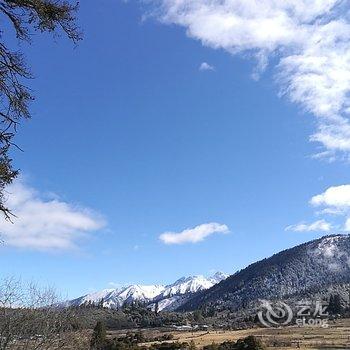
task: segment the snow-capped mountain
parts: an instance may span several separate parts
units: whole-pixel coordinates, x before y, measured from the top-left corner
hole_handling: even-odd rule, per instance
[[[158,297],[163,299],[171,297],[177,295],[182,295],[190,293],[195,293],[199,291],[209,289],[209,288],[227,278],[229,276],[219,272],[214,275],[208,278],[200,275],[198,276],[183,277],[178,280],[172,284],[168,285],[164,289]]]
[[[125,289],[120,292],[118,296],[122,301],[122,303],[130,303],[134,301],[146,302],[150,300],[152,300],[164,290],[164,286],[158,285],[152,285],[148,286],[142,285],[131,285]]]
[[[210,288],[228,277],[229,276],[221,272],[218,272],[213,275],[207,278],[201,275],[187,277],[183,277],[174,282],[174,283],[167,286],[164,289],[158,296],[153,299],[154,303],[150,304],[150,308],[155,308],[157,303],[158,311],[172,311],[187,301],[188,297],[196,293]]]
[[[214,284],[216,284],[224,280],[228,277],[229,277],[229,275],[219,271],[220,272],[217,272],[212,276],[208,279]]]
[[[207,278],[203,276],[197,276],[183,277],[172,284],[166,286],[158,285],[131,285],[126,287],[114,289],[107,289],[97,292],[91,293],[73,300],[65,302],[63,306],[78,306],[90,304],[98,305],[102,303],[104,307],[113,308],[118,308],[126,304],[138,301],[145,303],[149,303],[151,307],[155,307],[156,302],[159,311],[166,310],[171,310],[181,305],[186,300],[188,296],[199,291],[205,290],[210,288],[228,277],[229,276],[221,272],[218,272]]]

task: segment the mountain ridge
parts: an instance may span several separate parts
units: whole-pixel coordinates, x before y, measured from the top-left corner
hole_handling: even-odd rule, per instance
[[[126,304],[134,302],[139,302],[149,304],[151,308],[155,308],[156,302],[159,311],[166,310],[172,310],[176,307],[180,307],[181,303],[186,301],[189,295],[193,294],[211,287],[229,276],[221,272],[216,272],[214,275],[207,277],[200,275],[186,277],[182,277],[173,283],[166,285],[148,285],[134,284],[123,287],[111,289],[105,289],[100,291],[87,294],[72,300],[68,300],[62,304],[67,307],[87,305],[91,304],[96,305],[101,305],[107,308],[119,308]]]
[[[282,251],[252,264],[230,276],[223,281],[204,291],[198,292],[177,308],[181,311],[189,311],[201,308],[207,308],[237,310],[263,299],[285,299],[293,295],[308,295],[313,291],[322,291],[332,286],[350,283],[350,235],[328,235]]]

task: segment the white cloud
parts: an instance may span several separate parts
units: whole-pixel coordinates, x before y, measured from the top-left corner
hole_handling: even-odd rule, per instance
[[[214,66],[211,65],[206,62],[202,62],[199,68],[200,71],[213,71],[215,70]]]
[[[290,230],[302,232],[309,231],[323,231],[327,232],[333,229],[340,229],[340,231],[350,232],[350,184],[345,185],[333,186],[328,188],[320,194],[314,196],[310,199],[309,203],[318,210],[315,214],[320,215],[327,216],[329,220],[327,221],[323,219],[317,221],[311,224],[300,223],[300,224],[288,226],[285,230]],[[337,220],[337,223],[330,223],[329,219],[332,219],[332,221]],[[339,220],[343,221],[341,224]]]
[[[330,187],[324,192],[311,198],[310,203],[314,206],[321,206],[326,208],[326,210],[336,213],[337,212],[341,212],[350,208],[350,185],[342,185],[340,186],[336,186]]]
[[[63,250],[75,248],[78,240],[84,237],[87,233],[101,229],[105,224],[102,218],[88,209],[75,206],[69,203],[56,199],[44,199],[41,194],[21,181],[18,181],[7,188],[9,195],[6,203],[16,216],[12,219],[13,223],[7,221],[3,218],[0,219],[0,235],[6,245],[25,249],[46,250]]]
[[[332,225],[323,219],[322,220],[318,220],[312,223],[308,224],[304,223],[300,223],[295,225],[291,225],[285,228],[286,231],[305,232],[319,231],[328,232],[332,229]]]
[[[181,232],[166,232],[160,235],[159,237],[162,242],[166,244],[177,244],[192,243],[196,243],[202,241],[209,236],[216,233],[220,233],[225,234],[229,233],[229,229],[226,225],[217,223],[209,223],[205,224],[199,225],[195,227],[187,229]]]
[[[327,152],[321,154],[330,157],[339,152],[350,153],[350,124],[349,120],[350,106],[350,30],[348,0],[260,0],[151,0],[151,13],[165,24],[176,24],[187,29],[187,35],[214,49],[223,49],[232,54],[247,53],[246,57],[253,57],[258,61],[257,70],[252,74],[256,78],[267,65],[270,57],[275,62],[276,80],[280,87],[282,94],[317,117],[317,130],[309,139],[321,143]]]

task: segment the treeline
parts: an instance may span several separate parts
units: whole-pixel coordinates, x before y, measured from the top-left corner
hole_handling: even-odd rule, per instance
[[[238,329],[254,327],[259,323],[256,317],[259,304],[234,311],[227,310],[224,312],[211,312],[212,310],[207,307],[191,312],[186,313],[174,312],[162,312],[158,313],[149,309],[145,304],[135,302],[124,306],[117,310],[103,307],[103,303],[85,305],[71,308],[74,313],[75,319],[75,326],[81,329],[93,329],[97,322],[101,320],[108,330],[114,330],[140,328],[155,328],[171,326],[175,325],[180,326],[188,324],[201,324],[210,325],[224,329]],[[321,297],[324,303],[328,305],[327,311],[330,316],[341,317],[350,317],[350,311],[348,299],[344,298],[349,294],[341,295],[335,291],[330,295]],[[294,308],[294,300],[289,305]],[[300,300],[297,297],[296,301]]]
[[[164,342],[153,344],[150,346],[140,345],[143,343],[148,342],[140,331],[135,333],[129,332],[124,337],[115,337],[111,339],[108,338],[105,326],[100,320],[96,325],[92,334],[90,344],[90,350],[181,350],[196,350],[196,346],[193,340],[189,343],[185,342],[170,341],[171,338]],[[265,350],[264,346],[260,340],[253,336],[249,336],[236,342],[232,341],[224,342],[220,344],[212,344],[204,347],[203,350]]]
[[[119,329],[142,328],[152,328],[176,325],[182,325],[188,322],[195,322],[196,316],[191,313],[180,313],[170,312],[158,313],[150,309],[144,304],[136,302],[124,306],[118,309],[111,309],[103,307],[103,303],[93,304],[88,304],[70,308],[74,314],[79,323],[80,328],[85,329],[91,329],[96,325],[97,321],[101,321],[105,324],[107,328],[115,330]]]

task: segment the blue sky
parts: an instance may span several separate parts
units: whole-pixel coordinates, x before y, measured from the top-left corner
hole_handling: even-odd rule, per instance
[[[321,97],[311,92],[313,85],[304,93],[311,97],[306,102],[290,94],[279,97],[282,83],[276,82],[276,66],[279,62],[279,42],[263,44],[248,40],[260,54],[253,54],[239,43],[226,44],[207,37],[201,23],[191,23],[197,16],[165,16],[172,1],[166,1],[160,17],[143,18],[151,10],[138,2],[98,1],[87,0],[81,3],[79,22],[84,31],[84,40],[75,48],[64,38],[53,41],[46,35],[36,34],[32,46],[22,45],[35,76],[30,84],[38,98],[32,106],[34,118],[21,126],[16,142],[25,152],[14,151],[13,156],[23,175],[15,190],[17,196],[28,192],[27,202],[40,203],[33,208],[53,206],[65,217],[72,215],[72,220],[84,219],[85,223],[62,227],[57,219],[54,236],[63,236],[72,246],[56,245],[50,241],[50,233],[41,227],[43,244],[24,240],[27,230],[36,235],[35,222],[51,217],[51,213],[38,212],[32,228],[27,228],[27,221],[17,230],[2,224],[6,244],[0,250],[1,275],[14,275],[56,286],[62,293],[72,297],[91,291],[109,287],[109,283],[168,283],[183,275],[208,274],[217,269],[231,274],[250,263],[292,246],[332,232],[348,232],[349,187],[337,187],[349,183],[349,164],[347,160],[347,146],[333,145],[324,126],[333,126],[330,115],[344,115],[345,103],[323,112],[310,105],[320,102]],[[184,241],[180,244],[167,244],[159,238],[165,232],[177,233],[208,223],[225,224],[225,232],[210,234],[200,242]],[[264,63],[263,54],[269,58],[269,63],[256,80],[257,56]],[[308,141],[315,131],[325,137],[319,143]],[[336,132],[340,145],[347,135],[340,135]],[[328,51],[336,54],[338,48],[331,46]],[[234,55],[230,45],[240,49]],[[298,93],[300,87],[293,85]]]

